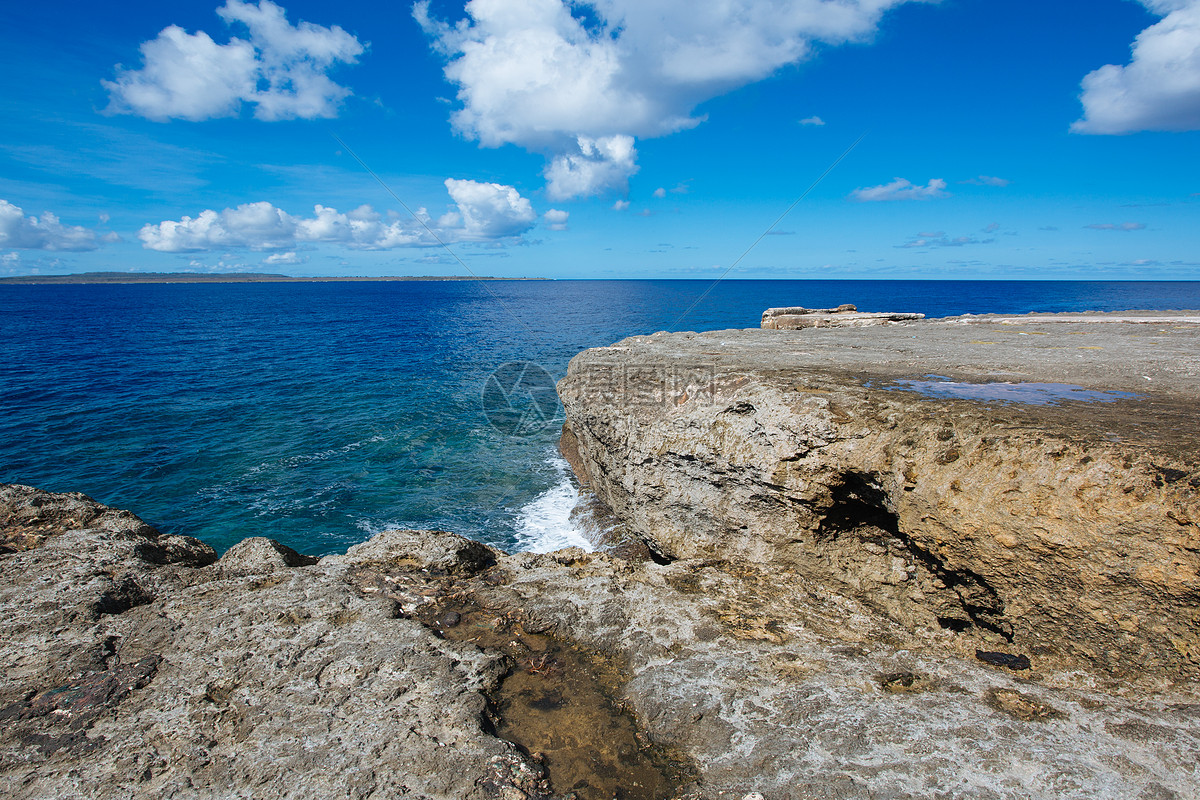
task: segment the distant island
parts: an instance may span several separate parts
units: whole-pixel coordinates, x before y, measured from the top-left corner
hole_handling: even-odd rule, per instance
[[[162,283],[273,283],[403,281],[456,281],[545,280],[541,278],[507,278],[488,276],[296,276],[264,273],[215,273],[209,274],[185,272],[160,273],[88,272],[79,274],[14,276],[0,278],[0,284],[107,284]]]

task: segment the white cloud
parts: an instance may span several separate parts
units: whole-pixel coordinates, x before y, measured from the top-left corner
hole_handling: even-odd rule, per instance
[[[555,231],[566,231],[568,226],[569,212],[555,209],[551,209],[544,214],[543,217],[549,229]]]
[[[57,251],[92,251],[100,246],[95,232],[85,227],[63,225],[57,216],[48,211],[39,216],[26,216],[21,208],[0,198],[0,247]]]
[[[272,253],[262,260],[262,264],[271,266],[286,265],[295,265],[304,263],[308,260],[299,256],[293,250],[285,253]],[[191,262],[194,264],[198,262]]]
[[[949,195],[945,191],[946,181],[936,178],[930,180],[926,186],[915,185],[903,178],[896,178],[890,183],[883,185],[856,189],[851,193],[850,198],[859,202],[872,202],[906,200],[924,200],[944,197]]]
[[[595,139],[584,136],[576,137],[576,151],[563,153],[554,157],[545,170],[547,181],[547,193],[552,200],[560,200],[603,193],[610,190],[627,191],[629,178],[639,170],[636,163],[637,153],[632,136],[617,135]]]
[[[1147,227],[1145,223],[1137,223],[1127,222],[1118,224],[1110,223],[1097,223],[1084,226],[1085,228],[1097,230],[1129,232],[1143,230]]]
[[[801,120],[798,123],[805,126],[825,126],[826,122],[820,117],[815,115]]]
[[[616,211],[623,211],[627,210],[630,206],[630,201],[622,199],[619,199],[613,203],[612,209]]]
[[[531,228],[537,216],[528,199],[521,196],[515,188],[494,183],[482,183],[469,180],[447,179],[445,184],[461,215],[463,223],[462,233],[457,236],[459,241],[483,241],[518,236]]]
[[[1143,30],[1133,42],[1130,62],[1126,66],[1105,65],[1085,76],[1082,82],[1083,117],[1072,125],[1071,131],[1090,134],[1125,134],[1140,131],[1180,131],[1200,129],[1200,0],[1140,0],[1150,11],[1163,17],[1159,22]]]
[[[413,14],[447,62],[445,77],[458,87],[459,109],[450,117],[455,130],[489,148],[510,144],[547,154],[551,162],[546,174],[553,198],[566,198],[620,189],[637,168],[633,138],[664,136],[702,123],[692,112],[700,102],[773,74],[779,68],[811,58],[816,44],[835,45],[869,40],[885,10],[914,0],[729,0],[717,4],[679,0],[473,0],[466,5],[467,18],[453,25],[431,17],[429,0],[415,3]],[[583,141],[596,143],[618,137],[628,140],[629,159],[588,156]]]
[[[135,114],[157,121],[178,118],[195,121],[238,114],[244,103],[255,105],[254,116],[263,120],[328,118],[336,115],[340,102],[351,92],[331,80],[326,73],[337,63],[354,63],[365,48],[356,38],[337,26],[326,27],[303,22],[293,26],[287,21],[284,9],[268,0],[256,4],[230,0],[216,12],[228,24],[240,23],[249,30],[249,41],[235,37],[220,45],[203,31],[191,34],[172,24],[140,47],[144,65],[137,71],[118,66],[115,81],[102,81],[111,98],[110,111]]]
[[[661,199],[665,198],[667,193],[665,188],[659,187],[652,193],[655,198]]]
[[[145,249],[163,252],[187,252],[229,248],[290,251],[320,243],[338,244],[352,249],[371,250],[435,246],[440,242],[494,242],[518,237],[534,226],[537,217],[530,203],[513,188],[499,184],[450,179],[444,182],[455,206],[435,221],[424,208],[417,211],[424,223],[395,213],[381,214],[366,204],[346,213],[317,204],[311,217],[297,217],[262,200],[219,211],[205,210],[195,216],[144,225],[138,235]]]

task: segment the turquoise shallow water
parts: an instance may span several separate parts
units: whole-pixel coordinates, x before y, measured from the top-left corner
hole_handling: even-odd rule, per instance
[[[632,335],[666,329],[757,327],[763,308],[782,305],[821,307],[852,301],[863,310],[919,311],[935,317],[959,313],[1200,308],[1200,283],[1114,283],[826,281],[727,281],[718,285],[680,324],[675,321],[710,285],[702,281],[394,282],[297,284],[0,286],[0,479],[57,491],[80,490],[105,503],[132,510],[162,530],[196,536],[221,549],[249,535],[268,535],[307,553],[336,552],[386,527],[447,528],[506,548],[546,546],[579,535],[563,528],[575,495],[554,449],[558,431],[554,398],[527,394],[511,373],[488,391],[490,375],[506,362],[532,362],[557,380],[575,352]],[[517,415],[490,419],[511,388]]]

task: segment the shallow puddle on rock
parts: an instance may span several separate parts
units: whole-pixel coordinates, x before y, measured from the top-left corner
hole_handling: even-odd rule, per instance
[[[1076,385],[1056,383],[1022,382],[992,382],[978,383],[960,382],[943,379],[927,380],[904,379],[895,381],[896,386],[885,388],[916,392],[929,397],[1015,403],[1031,405],[1051,405],[1066,401],[1099,402],[1115,402],[1119,400],[1138,399],[1140,395],[1128,392],[1095,390]]]
[[[513,668],[492,697],[495,734],[520,746],[544,766],[556,794],[581,800],[668,800],[689,778],[689,767],[684,759],[660,746],[653,745],[638,728],[631,714],[612,698],[622,679],[612,663],[551,637],[531,633],[475,606],[461,605],[452,608],[439,604],[420,613],[421,620],[451,639],[505,652]]]

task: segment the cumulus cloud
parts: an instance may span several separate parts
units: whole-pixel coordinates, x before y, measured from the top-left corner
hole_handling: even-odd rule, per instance
[[[630,206],[630,201],[622,199],[619,199],[613,203],[612,209],[616,211],[623,211],[627,210]]]
[[[423,208],[418,213],[424,223],[393,213],[381,214],[366,204],[346,213],[317,204],[311,217],[297,217],[262,200],[219,211],[205,209],[196,216],[144,225],[138,235],[144,248],[164,252],[184,252],[231,248],[290,251],[300,247],[330,242],[354,249],[369,250],[435,246],[442,242],[493,242],[518,237],[533,227],[537,216],[528,200],[508,185],[451,179],[444,181],[455,207],[435,220]]]
[[[521,196],[515,188],[494,183],[481,183],[476,181],[448,179],[445,184],[461,215],[463,223],[461,233],[449,230],[460,241],[484,241],[518,236],[531,228],[535,221],[536,215],[528,199]]]
[[[915,185],[906,179],[896,177],[892,182],[882,185],[856,189],[851,193],[850,198],[858,202],[874,202],[908,200],[925,200],[946,197],[946,181],[936,178],[930,180],[926,186]]]
[[[458,87],[459,108],[450,117],[456,131],[488,148],[511,144],[548,155],[547,177],[552,197],[563,198],[619,190],[636,169],[635,139],[668,135],[702,123],[692,110],[704,100],[767,77],[783,66],[811,58],[816,46],[866,41],[872,36],[884,11],[911,0],[732,0],[720,3],[697,3],[687,0],[473,0],[466,5],[467,18],[452,24],[432,16],[428,0],[421,0],[412,12],[446,62],[445,77]],[[583,141],[596,143],[617,137],[632,157],[621,159],[589,155]]]
[[[100,245],[95,231],[81,226],[63,225],[56,215],[48,211],[39,216],[26,216],[23,209],[0,198],[0,247],[54,251],[89,251],[97,249]],[[104,241],[111,241],[113,234],[104,236]]]
[[[304,263],[308,260],[299,256],[293,250],[285,253],[272,253],[263,259],[262,263],[269,266],[290,265],[296,265]]]
[[[551,199],[560,200],[603,193],[610,190],[627,191],[629,178],[638,171],[636,150],[633,137],[621,135],[593,139],[585,136],[576,137],[575,150],[556,155],[546,168],[547,192]]]
[[[805,126],[825,126],[826,122],[820,117],[815,115],[801,120],[798,123]]]
[[[548,228],[553,231],[565,231],[568,227],[569,212],[555,209],[551,209],[544,214],[543,218]]]
[[[667,193],[665,188],[659,187],[652,193],[655,198],[661,199],[665,198]]]
[[[1082,82],[1083,117],[1072,125],[1071,131],[1090,134],[1124,134],[1140,131],[1180,131],[1200,129],[1200,0],[1141,0],[1142,4],[1163,19],[1139,33],[1132,45],[1130,62],[1126,65],[1105,65],[1085,76]]]
[[[1118,224],[1112,223],[1097,223],[1083,226],[1088,229],[1111,231],[1120,231],[1127,232],[1143,230],[1147,227],[1144,223],[1138,223],[1127,222]]]
[[[216,12],[229,25],[239,24],[249,31],[249,40],[234,37],[222,45],[202,31],[192,34],[173,24],[140,46],[143,68],[135,70],[117,66],[115,80],[102,82],[111,96],[110,111],[135,114],[157,121],[179,118],[193,121],[237,115],[245,103],[254,105],[254,116],[263,120],[328,118],[336,115],[340,102],[351,93],[326,75],[338,63],[354,63],[365,47],[352,35],[337,26],[326,27],[304,22],[291,26],[283,8],[267,0],[255,4],[236,0],[229,0]]]

